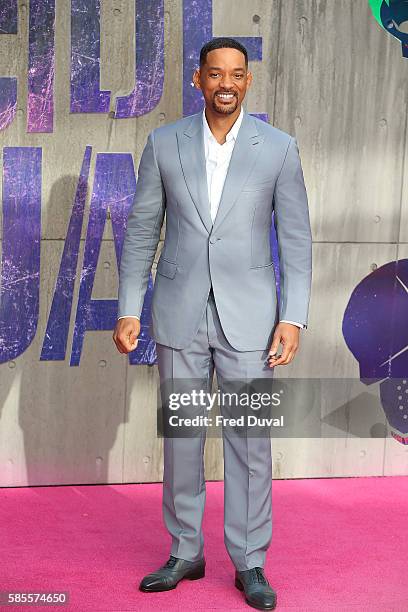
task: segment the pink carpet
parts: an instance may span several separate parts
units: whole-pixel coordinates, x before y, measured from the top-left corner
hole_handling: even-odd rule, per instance
[[[223,484],[207,483],[207,502],[204,529],[206,540],[207,575],[204,580],[180,583],[176,590],[158,594],[144,594],[137,590],[138,580],[167,560],[170,541],[161,521],[161,485],[74,486],[0,489],[0,532],[1,552],[0,591],[69,591],[69,606],[35,606],[36,610],[146,611],[250,610],[233,584],[233,568],[223,545]],[[358,478],[273,481],[273,542],[268,554],[267,574],[278,595],[278,610],[314,611],[404,612],[408,611],[408,477],[375,478]],[[26,610],[32,606],[13,606],[1,609]]]

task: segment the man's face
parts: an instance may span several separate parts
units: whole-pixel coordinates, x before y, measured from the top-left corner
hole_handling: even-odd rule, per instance
[[[206,62],[200,71],[198,68],[194,73],[193,80],[196,87],[202,91],[206,107],[211,108],[214,112],[225,115],[233,113],[241,104],[252,81],[252,74],[247,71],[245,64],[245,57],[239,50],[232,48],[221,48],[210,51],[207,55]]]

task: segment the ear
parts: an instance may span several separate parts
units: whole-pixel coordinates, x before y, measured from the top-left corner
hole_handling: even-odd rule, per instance
[[[252,72],[248,71],[247,74],[247,90],[248,90],[252,83],[253,77]]]
[[[200,71],[199,69],[195,69],[192,79],[194,84],[197,89],[201,89],[200,78]]]

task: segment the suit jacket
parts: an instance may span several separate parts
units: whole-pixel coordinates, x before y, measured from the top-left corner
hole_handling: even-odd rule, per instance
[[[129,315],[140,316],[149,276],[159,240],[163,221],[166,212],[166,229],[163,247],[157,267],[152,302],[150,332],[156,342],[175,348],[184,348],[190,343],[197,331],[205,309],[211,285],[223,331],[231,345],[240,352],[269,348],[275,325],[281,319],[289,319],[307,325],[311,283],[312,244],[307,197],[296,138],[254,117],[245,111],[232,154],[216,218],[212,225],[207,186],[203,138],[202,111],[150,131],[140,161],[135,199],[129,212],[119,271],[118,316]],[[270,236],[273,209],[279,247],[280,279],[280,299],[278,304],[273,262],[271,257]]]

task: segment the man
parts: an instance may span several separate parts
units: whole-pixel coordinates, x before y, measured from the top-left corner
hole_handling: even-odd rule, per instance
[[[166,210],[166,236],[157,268],[152,304],[152,334],[156,342],[160,380],[203,380],[210,389],[214,367],[219,381],[241,379],[271,379],[274,367],[291,363],[298,348],[300,328],[307,325],[311,278],[311,236],[307,198],[296,139],[244,111],[241,104],[252,81],[246,48],[232,38],[214,38],[200,50],[200,68],[193,73],[194,86],[202,91],[205,103],[204,111],[150,131],[140,162],[136,197],[129,215],[120,268],[118,321],[112,338],[122,354],[135,349],[140,329],[140,313]],[[271,494],[272,470],[270,437],[233,436],[224,434],[225,545],[235,568],[235,585],[244,592],[248,604],[259,609],[275,609],[277,595],[267,581],[263,568],[272,533]],[[172,540],[171,555],[166,564],[142,580],[139,588],[147,593],[174,589],[180,580],[204,578],[205,566],[201,525],[205,498],[203,454],[206,433],[194,437],[164,437],[163,515]],[[279,247],[280,269],[280,301],[278,305],[270,245],[271,222],[273,209]],[[280,343],[284,347],[281,356],[276,356]]]

